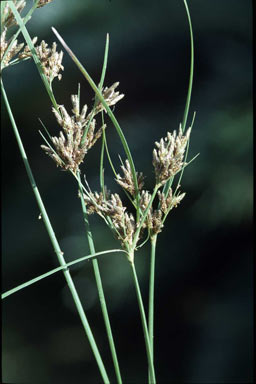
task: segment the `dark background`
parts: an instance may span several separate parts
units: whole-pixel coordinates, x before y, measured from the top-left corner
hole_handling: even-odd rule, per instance
[[[182,184],[186,196],[179,208],[171,212],[157,244],[155,314],[155,369],[159,383],[252,383],[252,77],[252,8],[249,0],[216,1],[190,0],[189,5],[193,24],[195,44],[195,72],[191,106],[188,123],[192,120],[193,110],[197,112],[190,145],[190,159],[200,151],[199,156],[185,172]],[[189,28],[182,0],[162,1],[55,0],[35,13],[27,26],[30,34],[51,43],[56,39],[50,29],[53,24],[98,83],[100,76],[106,33],[110,33],[109,61],[105,85],[120,81],[120,91],[126,95],[114,110],[127,138],[138,170],[147,174],[146,188],[153,188],[152,151],[154,142],[178,127],[183,115],[188,82],[190,58]],[[58,273],[5,299],[2,303],[3,320],[3,382],[8,383],[100,383],[101,379],[93,356],[62,274]],[[32,60],[4,70],[3,79],[35,178],[67,261],[89,254],[75,181],[68,173],[60,171],[40,148],[39,116],[53,135],[59,131],[46,93]],[[39,214],[5,109],[2,102],[2,292],[58,266],[57,261],[42,221],[38,220]],[[124,384],[141,384],[147,382],[146,356],[139,314],[129,266],[123,254],[103,255],[99,262]],[[73,268],[72,273],[112,383],[115,379],[91,265],[88,261]],[[93,93],[69,57],[65,53],[63,80],[54,82],[56,100],[70,111],[70,95],[75,92],[80,81],[82,102],[92,105]],[[91,224],[97,250],[119,248],[118,243],[98,217],[91,217]],[[82,168],[93,190],[99,188],[98,172],[100,147],[100,142],[88,153]],[[146,308],[148,291],[149,245],[136,254],[136,263]],[[118,154],[124,155],[114,127],[109,123],[107,133],[113,159],[118,166]],[[111,170],[106,166],[106,183],[119,192],[119,187],[114,187]]]

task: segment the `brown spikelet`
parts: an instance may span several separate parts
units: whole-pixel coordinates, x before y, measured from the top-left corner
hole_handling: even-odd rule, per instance
[[[160,142],[155,142],[157,149],[153,149],[153,165],[155,170],[156,182],[161,185],[164,185],[169,178],[173,176],[180,171],[183,165],[183,160],[186,146],[190,136],[191,128],[188,129],[185,135],[183,135],[181,127],[180,127],[178,136],[174,130],[173,134],[168,132],[166,137],[161,139]]]
[[[122,178],[118,173],[116,180],[119,185],[127,191],[133,196],[134,196],[136,191],[133,177],[129,161],[127,159],[124,166],[123,164],[121,167],[124,175]],[[138,185],[138,189],[141,190],[144,184],[144,177],[142,173],[140,173],[136,172],[137,181]]]

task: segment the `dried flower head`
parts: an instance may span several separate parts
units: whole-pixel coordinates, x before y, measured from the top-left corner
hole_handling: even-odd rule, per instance
[[[59,106],[59,110],[57,112],[53,107],[53,112],[59,125],[63,128],[64,134],[61,130],[59,137],[52,137],[52,141],[55,147],[55,151],[50,147],[43,145],[41,146],[45,151],[56,163],[56,164],[66,170],[70,170],[76,173],[83,160],[85,155],[101,136],[103,130],[106,126],[105,124],[95,132],[96,123],[95,116],[101,111],[95,107],[87,114],[88,109],[87,105],[84,105],[80,113],[79,96],[77,95],[71,95],[72,109],[73,115],[71,116],[68,114],[64,106]]]
[[[10,43],[10,39],[9,41],[6,41],[6,36],[7,28],[4,28],[2,34],[1,33],[0,48],[1,68],[2,69],[8,66],[10,62],[20,51],[23,48],[24,44],[22,43],[20,44],[19,45],[17,40],[14,40],[14,41],[11,47],[6,55],[5,55],[6,50],[7,50]]]
[[[56,51],[57,45],[55,42],[52,44],[52,48],[49,48],[47,43],[43,40],[39,45],[35,47],[36,52],[41,62],[43,71],[49,83],[53,83],[52,82],[56,76],[61,81],[62,76],[59,72],[64,70],[62,63],[63,55],[63,51],[58,52]],[[28,46],[26,46],[23,52],[19,56],[20,59],[22,59],[33,56]]]
[[[165,214],[169,213],[170,210],[178,205],[184,197],[185,195],[185,193],[179,194],[175,196],[175,194],[173,197],[172,189],[170,188],[166,197],[163,192],[158,191],[158,197],[161,211]]]
[[[103,88],[102,93],[103,96],[108,106],[112,106],[114,105],[124,97],[124,94],[120,94],[119,91],[114,90],[119,86],[119,82],[115,82],[111,87],[107,87]],[[99,100],[96,105],[96,107],[97,113],[104,110],[106,113],[106,110],[102,103]]]
[[[37,8],[43,7],[44,6],[49,3],[53,1],[54,0],[39,0],[38,5],[37,3]]]
[[[56,162],[57,166],[61,166],[64,170],[70,170],[76,173],[88,150],[94,145],[101,135],[105,125],[96,131],[95,132],[96,124],[96,119],[91,118],[91,114],[87,115],[87,105],[84,105],[80,114],[78,103],[78,95],[72,95],[71,99],[73,107],[72,111],[75,115],[70,116],[67,112],[64,106],[60,106],[58,111],[54,108],[52,109],[58,123],[62,128],[64,132],[60,131],[60,137],[52,137],[52,141],[55,147],[55,151],[49,147],[44,145],[41,146],[50,157]],[[85,130],[87,130],[87,133],[84,138]]]
[[[158,209],[153,210],[152,206],[151,206],[146,217],[146,220],[144,224],[144,227],[146,227],[150,230],[151,234],[156,234],[161,232],[163,226],[162,219],[162,211]],[[147,191],[143,190],[141,194],[140,201],[140,207],[143,213],[146,210],[149,204],[151,198],[151,194]]]
[[[184,136],[180,125],[179,134],[177,135],[175,130],[172,134],[168,132],[166,137],[161,139],[160,142],[155,142],[157,149],[153,149],[153,164],[155,171],[156,178],[156,182],[161,185],[165,184],[168,179],[173,176],[180,171],[183,165],[183,160],[186,146],[190,136],[191,128],[188,129]]]
[[[15,17],[12,11],[8,2],[6,1],[2,12],[1,19],[1,25],[4,27],[8,28],[16,24],[17,24]],[[13,0],[13,4],[14,4],[18,12],[21,13],[24,8],[26,4],[26,1],[24,0]]]
[[[83,195],[84,199],[87,209],[88,214],[96,213],[105,219],[110,218],[117,238],[120,240],[121,244],[124,249],[129,250],[132,246],[137,226],[133,214],[126,212],[126,207],[124,206],[120,197],[118,194],[111,194],[107,191],[104,197],[103,193],[98,194],[97,192],[93,193],[89,192]]]
[[[135,195],[136,190],[132,173],[129,161],[127,159],[124,166],[123,164],[121,167],[124,175],[122,178],[118,173],[116,180],[118,183],[120,185],[133,196]],[[140,173],[136,172],[137,181],[138,185],[138,189],[141,190],[144,184],[144,178],[143,173]]]

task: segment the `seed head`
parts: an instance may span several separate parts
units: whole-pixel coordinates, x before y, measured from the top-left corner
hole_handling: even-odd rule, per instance
[[[126,190],[133,196],[135,195],[136,189],[134,184],[134,180],[131,169],[130,164],[128,160],[126,160],[124,165],[121,166],[124,175],[122,178],[118,173],[116,180],[121,187],[122,187]],[[143,173],[140,173],[136,172],[137,182],[139,191],[140,190],[141,190],[144,184],[144,178]]]
[[[10,39],[9,41],[6,41],[6,36],[7,28],[4,28],[2,34],[1,33],[0,48],[1,68],[2,69],[8,66],[10,62],[20,51],[23,47],[24,45],[23,43],[19,44],[18,43],[17,39],[15,40],[14,41],[11,47],[6,55],[4,59],[3,58],[6,51],[7,50],[10,43]]]
[[[162,192],[158,191],[158,197],[161,211],[165,214],[167,214],[170,210],[178,205],[184,197],[185,195],[185,193],[179,194],[175,196],[173,196],[172,189],[170,188],[166,197],[165,198],[165,194]]]
[[[79,168],[79,166],[83,161],[84,157],[88,151],[96,142],[101,136],[103,129],[105,129],[106,125],[104,125],[96,131],[96,121],[94,118],[90,119],[86,114],[87,110],[87,105],[83,106],[81,114],[79,110],[78,95],[72,95],[71,99],[73,107],[72,111],[74,114],[70,116],[63,105],[59,106],[58,112],[55,108],[52,109],[58,123],[62,127],[63,131],[60,131],[60,137],[52,137],[52,141],[55,147],[55,151],[44,145],[41,146],[48,155],[56,162],[57,166],[61,166],[64,170],[70,170],[76,173]],[[87,130],[87,133],[84,138],[85,130]]]
[[[118,194],[112,194],[108,191],[103,195],[102,193],[98,194],[97,192],[93,193],[89,192],[89,193],[83,195],[85,203],[87,207],[87,211],[89,214],[96,213],[105,219],[110,218],[117,238],[120,240],[121,244],[124,249],[128,249],[132,246],[136,229],[136,222],[133,214],[126,212],[126,207],[124,206],[120,197]]]
[[[108,106],[112,106],[114,105],[124,97],[124,94],[119,94],[119,91],[114,90],[119,86],[119,82],[115,82],[112,86],[108,88],[108,87],[103,88],[102,93],[103,96]],[[98,103],[97,102],[96,107],[97,113],[103,111],[103,109],[106,113],[106,110],[102,103],[99,100]]]
[[[168,132],[166,137],[161,139],[160,142],[155,142],[157,149],[153,149],[153,164],[155,171],[156,178],[156,182],[162,185],[164,185],[169,178],[173,176],[180,171],[183,165],[183,160],[186,146],[190,136],[191,128],[188,129],[184,136],[180,125],[179,134],[177,135],[175,130],[172,134]]]
[[[161,210],[157,209],[153,210],[152,205],[148,211],[144,225],[144,229],[146,227],[150,230],[151,234],[156,234],[160,232],[163,226],[161,219],[162,219],[162,214]],[[140,207],[143,213],[146,210],[148,206],[151,199],[151,195],[149,191],[143,190],[141,194],[140,201]]]
[[[52,48],[49,48],[47,43],[43,39],[39,46],[35,47],[36,52],[40,60],[42,67],[44,73],[50,85],[56,76],[61,81],[62,76],[59,72],[64,70],[62,63],[63,55],[63,51],[57,52],[56,47],[57,49],[57,45],[55,42],[52,44]],[[19,56],[20,59],[22,59],[33,56],[28,46],[26,46],[23,52]]]
[[[1,22],[2,26],[8,28],[12,26],[17,24],[15,17],[7,1],[6,0],[3,10],[1,18]],[[26,1],[22,0],[13,0],[13,3],[19,13],[21,13],[24,8],[26,4]]]
[[[38,5],[37,3],[37,8],[38,8],[42,7],[51,2],[53,1],[51,0],[39,0]]]

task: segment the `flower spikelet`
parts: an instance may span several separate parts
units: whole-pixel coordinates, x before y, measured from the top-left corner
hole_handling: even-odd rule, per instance
[[[87,209],[88,214],[96,213],[105,219],[110,218],[112,222],[116,236],[120,241],[123,248],[126,249],[132,246],[135,232],[136,232],[136,223],[133,214],[126,212],[126,207],[124,206],[120,197],[117,193],[112,194],[108,191],[103,195],[103,193],[92,193],[84,194],[84,199]]]
[[[62,63],[63,55],[63,51],[57,52],[57,45],[55,41],[52,45],[52,48],[49,48],[47,43],[43,39],[39,46],[35,47],[36,52],[40,60],[42,67],[44,73],[47,79],[50,84],[56,76],[61,81],[62,76],[59,72],[64,70]],[[23,52],[19,56],[20,59],[22,59],[33,56],[28,46],[26,46]]]
[[[16,24],[17,24],[15,17],[7,1],[3,9],[2,17],[1,19],[1,23],[4,27],[8,28]],[[21,13],[24,8],[26,4],[26,1],[22,0],[13,0],[13,2],[18,12]]]
[[[53,1],[51,0],[39,0],[38,5],[37,3],[37,8],[38,8],[42,7],[51,2]]]
[[[117,92],[116,89],[119,85],[119,82],[115,82],[111,87],[107,87],[103,88],[102,93],[103,96],[108,106],[112,106],[114,105],[124,97],[124,94],[120,94],[118,90]],[[102,103],[99,100],[98,103],[96,105],[96,109],[97,113],[103,111],[103,109],[106,113],[106,110]]]
[[[60,131],[60,137],[52,137],[52,141],[55,147],[55,151],[44,145],[41,146],[50,157],[56,162],[57,166],[61,166],[65,170],[77,171],[85,156],[89,149],[94,145],[101,135],[105,125],[104,125],[96,131],[96,119],[91,119],[86,115],[87,111],[87,105],[85,105],[80,114],[78,103],[78,95],[72,95],[71,99],[73,107],[72,111],[75,115],[70,116],[62,104],[57,112],[55,108],[52,109],[58,123],[62,127],[63,131]],[[87,129],[87,133],[84,138],[85,129]]]
[[[188,129],[184,136],[180,125],[179,133],[178,136],[175,130],[172,135],[169,131],[166,137],[161,139],[160,142],[155,142],[157,149],[153,149],[153,165],[155,170],[156,180],[160,185],[164,185],[169,178],[173,176],[180,171],[184,163],[183,160],[186,146],[190,136],[191,128]]]
[[[146,220],[144,224],[144,228],[147,227],[151,232],[151,234],[156,234],[160,232],[163,226],[162,221],[162,211],[158,209],[153,210],[152,206],[151,206],[147,213]],[[151,199],[151,194],[147,191],[143,190],[141,194],[140,203],[140,207],[143,213],[147,208]]]
[[[127,159],[124,166],[123,164],[121,167],[124,175],[122,178],[118,173],[116,180],[120,186],[124,188],[127,191],[133,196],[135,195],[136,190],[132,173],[129,161]],[[137,182],[139,191],[140,190],[141,190],[144,184],[144,177],[142,173],[140,173],[136,172]]]
[[[6,36],[7,28],[4,28],[2,34],[1,33],[0,48],[1,67],[3,70],[3,68],[8,66],[10,61],[18,54],[23,47],[25,45],[22,43],[20,44],[19,45],[17,40],[14,41],[10,49],[3,60],[4,55],[10,43],[10,41],[6,41]]]
[[[178,205],[184,197],[186,193],[182,193],[175,196],[175,194],[173,197],[172,189],[170,188],[166,197],[165,198],[165,194],[162,192],[158,191],[158,197],[161,211],[165,214],[169,213],[170,210]]]
[[[83,195],[84,200],[87,208],[87,213],[90,215],[94,213],[96,213],[100,215],[100,216],[104,216],[105,210],[107,209],[106,200],[109,196],[109,193],[105,187],[105,196],[101,191],[100,193],[96,192],[94,193],[90,192],[88,195],[84,194]]]

